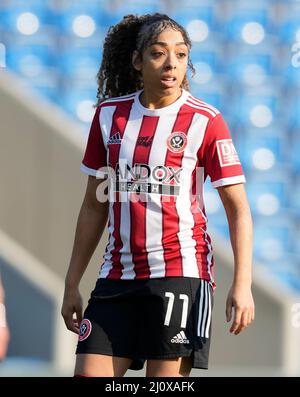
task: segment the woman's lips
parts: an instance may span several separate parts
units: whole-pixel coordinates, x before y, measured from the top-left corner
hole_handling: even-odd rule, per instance
[[[160,80],[163,87],[167,88],[174,87],[172,86],[176,85],[176,78],[163,78]]]

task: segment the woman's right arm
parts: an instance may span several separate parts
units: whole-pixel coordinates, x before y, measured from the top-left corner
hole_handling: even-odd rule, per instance
[[[89,175],[85,196],[79,214],[76,229],[75,236],[71,258],[65,281],[65,289],[61,313],[68,329],[76,333],[79,333],[79,328],[82,318],[82,299],[79,290],[79,283],[98,244],[100,240],[107,222],[108,214],[108,209],[109,203],[107,199],[105,202],[98,202],[96,195],[96,191],[99,185],[105,179],[99,179]],[[76,315],[76,319],[73,319],[74,312]]]

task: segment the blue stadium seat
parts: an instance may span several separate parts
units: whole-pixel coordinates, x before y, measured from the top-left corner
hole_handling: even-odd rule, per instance
[[[295,229],[293,245],[293,251],[297,256],[299,260],[299,270],[300,268],[300,243],[299,245],[300,237],[300,216],[299,203],[300,199],[299,184],[295,185],[295,199],[297,199],[297,203],[295,203],[297,206],[296,210],[296,214],[297,216],[292,215],[294,219],[294,223]],[[297,179],[296,178],[295,183],[297,183],[300,181],[300,174]]]
[[[59,95],[59,90],[57,86],[57,82],[54,80],[52,83],[48,76],[48,78],[45,82],[45,80],[41,81],[41,80],[34,81],[31,85],[35,91],[36,91],[45,98],[46,98],[53,103],[57,104],[58,103]]]
[[[60,94],[59,105],[72,116],[80,122],[90,124],[94,111],[93,106],[96,102],[96,97],[97,91],[95,86],[95,89],[91,89],[76,87],[72,88],[70,87],[66,87]]]
[[[298,173],[293,176],[292,180],[292,184],[289,196],[289,206],[293,212],[298,225],[299,229],[297,236],[297,243],[295,239],[295,243],[297,244],[299,254],[300,256],[300,243],[299,245],[300,237],[300,161],[299,157],[300,149],[300,145],[299,143],[297,148],[295,148],[299,150],[294,152],[298,154],[297,158],[298,162]]]
[[[249,129],[245,131],[238,131],[236,143],[236,147],[241,161],[245,169],[250,172],[253,170],[262,171],[270,170],[282,163],[286,163],[287,161],[286,157],[287,141],[281,131],[276,133],[271,130],[263,131],[263,132],[257,129]]]
[[[210,83],[215,80],[216,76],[216,71],[215,67],[214,62],[213,60],[206,59],[203,56],[203,60],[195,62],[193,62],[195,73],[193,76],[189,73],[188,77],[191,82],[195,85],[199,85]]]
[[[281,62],[280,74],[282,82],[285,87],[285,91],[288,90],[292,91],[293,89],[297,92],[299,92],[300,82],[300,43],[299,41],[293,44],[295,44],[294,50],[292,52],[290,46],[286,47],[285,56],[285,61]],[[299,26],[299,32],[300,30],[300,24]]]
[[[270,276],[274,276],[284,284],[290,288],[292,288],[299,292],[300,292],[300,257],[294,254],[288,252],[284,252],[283,257],[278,260],[264,261],[260,263],[266,271],[270,273]]]
[[[137,0],[130,0],[132,1],[126,3],[122,1],[120,1],[116,4],[117,3],[112,4],[113,6],[110,10],[111,14],[115,13],[120,15],[133,14],[137,15],[146,14],[157,12],[159,12],[159,11],[161,7],[161,1],[159,0],[145,0],[141,1]]]
[[[23,2],[15,4],[11,3],[9,7],[2,11],[2,25],[7,31],[18,32],[25,34],[35,34],[39,29],[42,25],[46,25],[51,24],[52,20],[52,16],[51,12],[47,7],[45,3]]]
[[[196,84],[191,80],[191,91],[192,95],[205,102],[215,107],[221,111],[225,106],[226,97],[225,92],[225,87],[218,83],[216,79],[214,79],[214,86],[210,82],[202,85]]]
[[[246,8],[241,8],[241,7],[234,11],[227,21],[225,29],[225,36],[230,40],[256,45],[262,43],[265,37],[266,33],[271,31],[272,24],[268,14],[269,7],[260,7],[251,9],[250,7]],[[256,25],[248,25],[254,23]],[[247,32],[247,26],[249,30]]]
[[[224,68],[227,78],[236,83],[240,84],[244,84],[252,86],[257,86],[262,84],[272,77],[274,72],[273,59],[272,53],[257,53],[248,51],[246,54],[239,53],[232,57]]]
[[[198,3],[197,5],[190,4],[190,6],[186,4],[184,8],[180,7],[170,14],[174,19],[184,27],[188,28],[189,23],[196,20],[205,22],[208,28],[213,31],[216,30],[216,18],[213,5],[208,5],[202,6]]]
[[[192,47],[191,54],[191,58],[193,63],[202,62],[206,63],[211,67],[213,71],[218,72],[219,68],[221,67],[220,62],[221,64],[222,55],[219,47],[215,48],[209,45],[210,46],[196,45],[194,44]]]
[[[49,46],[41,45],[20,45],[7,45],[7,66],[16,72],[26,77],[35,75],[54,65],[55,60],[55,56]]]
[[[285,254],[284,256],[285,260],[281,260],[278,262],[271,261],[267,267],[270,272],[279,280],[286,285],[292,288],[299,293],[300,291],[300,284],[299,259],[293,255]]]
[[[57,65],[62,73],[66,78],[89,79],[95,82],[95,78],[101,63],[102,56],[102,52],[100,47],[92,47],[83,46],[79,47],[72,47],[67,49],[61,53],[58,59]]]
[[[56,16],[57,22],[57,26],[62,34],[66,34],[80,38],[81,38],[87,41],[95,36],[101,36],[102,32],[101,28],[102,24],[102,9],[97,3],[86,5],[82,2],[80,4],[63,9],[58,12]]]
[[[58,77],[55,73],[51,74],[47,73],[42,73],[32,78],[24,79],[23,85],[25,89],[28,85],[30,91],[32,90],[50,101],[57,104],[60,97],[59,88],[59,82]]]
[[[287,101],[287,105],[283,110],[285,116],[287,121],[288,126],[291,130],[296,132],[299,131],[300,125],[300,111],[299,113],[300,105],[300,97],[299,92],[295,95],[291,95],[289,99]],[[300,70],[297,71],[300,72]]]
[[[5,5],[0,3],[0,36],[0,42],[3,41],[3,38],[5,34],[6,30],[4,24],[4,20],[6,17],[7,12],[6,7],[3,6]]]
[[[120,22],[125,15],[132,14],[136,15],[149,14],[161,11],[162,2],[159,0],[145,0],[141,1],[137,0],[132,0],[126,2],[120,1],[117,3],[106,1],[106,6],[102,10],[102,19],[101,21],[102,25],[106,27],[106,29],[110,26]]]
[[[221,74],[223,70],[223,51],[224,49],[222,45],[213,40],[208,39],[204,42],[198,43],[196,42],[192,43],[192,47],[190,55],[193,64],[196,71],[196,73],[193,79],[189,78],[190,82],[196,85],[200,84],[201,85],[206,84],[211,86],[212,84],[217,87],[221,84],[222,86],[223,75]],[[197,90],[205,89],[204,87],[198,88]]]
[[[268,220],[262,219],[258,221],[254,221],[254,253],[257,258],[268,263],[278,262],[286,257],[293,249],[293,237],[295,232],[294,227],[290,222],[285,220],[285,218],[277,216]]]
[[[280,27],[279,31],[279,35],[281,42],[288,44],[291,44],[297,42],[297,34],[299,34],[300,22],[300,18],[299,14],[300,10],[300,6],[297,13],[292,13],[291,11],[290,17],[286,19],[286,20]]]
[[[300,138],[299,133],[296,132],[296,133],[292,141],[291,140],[292,144],[290,148],[289,147],[289,152],[292,165],[295,172],[300,173]]]
[[[247,175],[246,189],[251,208],[254,214],[255,215],[260,216],[270,217],[279,213],[288,207],[289,199],[288,201],[291,187],[290,175],[283,172],[280,174],[279,170],[274,174],[271,169],[269,172],[261,173],[258,172]]]
[[[245,127],[243,128],[256,127],[263,128],[271,126],[276,114],[278,117],[278,110],[280,97],[276,87],[268,89],[255,89],[255,91],[247,91],[241,92],[238,88],[234,95],[234,99],[228,102],[229,112],[234,112],[236,121]]]

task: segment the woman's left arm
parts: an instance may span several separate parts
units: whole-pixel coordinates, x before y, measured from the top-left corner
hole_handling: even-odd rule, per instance
[[[228,294],[226,304],[226,316],[227,322],[231,321],[232,315],[232,308],[234,308],[234,318],[230,328],[230,332],[236,335],[243,331],[254,319],[255,308],[251,290],[252,278],[252,258],[253,228],[251,214],[243,183],[229,186],[218,187],[218,191],[225,209],[229,227],[230,237],[234,258],[234,273],[233,282]]]

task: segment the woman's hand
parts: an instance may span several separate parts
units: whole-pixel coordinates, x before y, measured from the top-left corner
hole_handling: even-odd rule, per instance
[[[230,330],[230,332],[237,335],[241,332],[248,326],[249,326],[254,319],[255,313],[255,308],[251,290],[251,287],[243,285],[237,285],[233,284],[229,291],[226,303],[226,316],[227,322],[231,321],[232,315],[232,309],[234,306],[234,318]]]
[[[72,288],[66,286],[64,295],[61,313],[64,319],[67,329],[79,335],[80,324],[82,320],[82,309],[83,305],[82,300],[78,287]],[[75,318],[72,317],[75,312]]]

